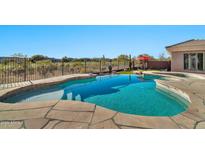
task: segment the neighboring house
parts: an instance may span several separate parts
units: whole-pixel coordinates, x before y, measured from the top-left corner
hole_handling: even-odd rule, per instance
[[[176,44],[169,46],[166,47],[167,51],[171,54],[171,70],[173,71],[192,72],[205,73],[205,40],[196,40],[192,39],[194,40],[190,40]]]

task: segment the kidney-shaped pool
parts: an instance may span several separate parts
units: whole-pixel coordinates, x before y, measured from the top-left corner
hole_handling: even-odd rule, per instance
[[[65,82],[57,85],[19,93],[16,95],[8,98],[3,101],[9,103],[29,102],[49,100],[77,100],[92,103],[106,108],[125,113],[140,115],[149,116],[172,116],[180,113],[186,110],[188,104],[186,100],[168,92],[163,91],[156,88],[156,84],[154,79],[159,77],[151,76],[143,78],[136,75],[109,75],[105,76],[100,76],[93,78],[77,80]]]

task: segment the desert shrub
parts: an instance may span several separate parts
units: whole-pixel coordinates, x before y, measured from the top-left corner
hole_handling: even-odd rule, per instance
[[[68,74],[70,71],[70,64],[67,62],[65,62],[64,65],[64,74]]]
[[[84,62],[76,62],[78,61],[70,63],[70,67],[72,67],[70,69],[71,73],[80,73],[84,72]]]
[[[86,71],[90,73],[99,72],[100,70],[100,62],[98,61],[90,61],[86,63]]]
[[[55,75],[54,74],[58,67],[58,64],[56,63],[54,63],[50,60],[43,60],[41,61],[37,61],[36,64],[37,68],[37,72],[38,72],[40,76],[47,77],[49,76],[49,74]]]
[[[3,71],[3,64],[0,64],[0,73],[4,72]]]

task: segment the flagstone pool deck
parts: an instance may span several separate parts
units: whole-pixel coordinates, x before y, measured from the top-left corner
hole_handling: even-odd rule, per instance
[[[0,128],[11,128],[15,129],[19,128],[24,129],[53,129],[51,128],[60,129],[89,129],[87,128],[96,129],[100,129],[105,128],[110,129],[114,129],[153,128],[164,129],[193,128],[205,128],[205,79],[174,78],[173,76],[171,80],[156,80],[158,86],[175,92],[190,100],[190,104],[188,110],[175,116],[169,117],[163,117],[141,116],[121,113],[88,103],[85,102],[57,100],[26,103],[20,103],[12,104],[0,102]],[[6,89],[0,91],[0,98],[7,97],[11,94],[17,93],[20,91],[47,85],[54,84],[68,80],[73,80],[77,79],[94,77],[96,75],[84,74],[74,74],[65,76],[33,81],[31,81],[29,85],[23,85],[20,87]]]

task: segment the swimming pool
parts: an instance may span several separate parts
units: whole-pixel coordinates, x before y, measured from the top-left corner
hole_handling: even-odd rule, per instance
[[[106,76],[100,76],[93,78],[85,79],[70,81],[53,86],[38,89],[20,93],[17,95],[8,98],[4,101],[9,103],[32,102],[36,101],[53,100],[77,100],[92,103],[106,108],[125,113],[140,115],[149,116],[172,116],[181,113],[187,109],[187,101],[173,94],[171,95],[167,92],[157,89],[154,79],[161,77],[157,76],[145,76],[144,78],[136,75],[108,75]]]

